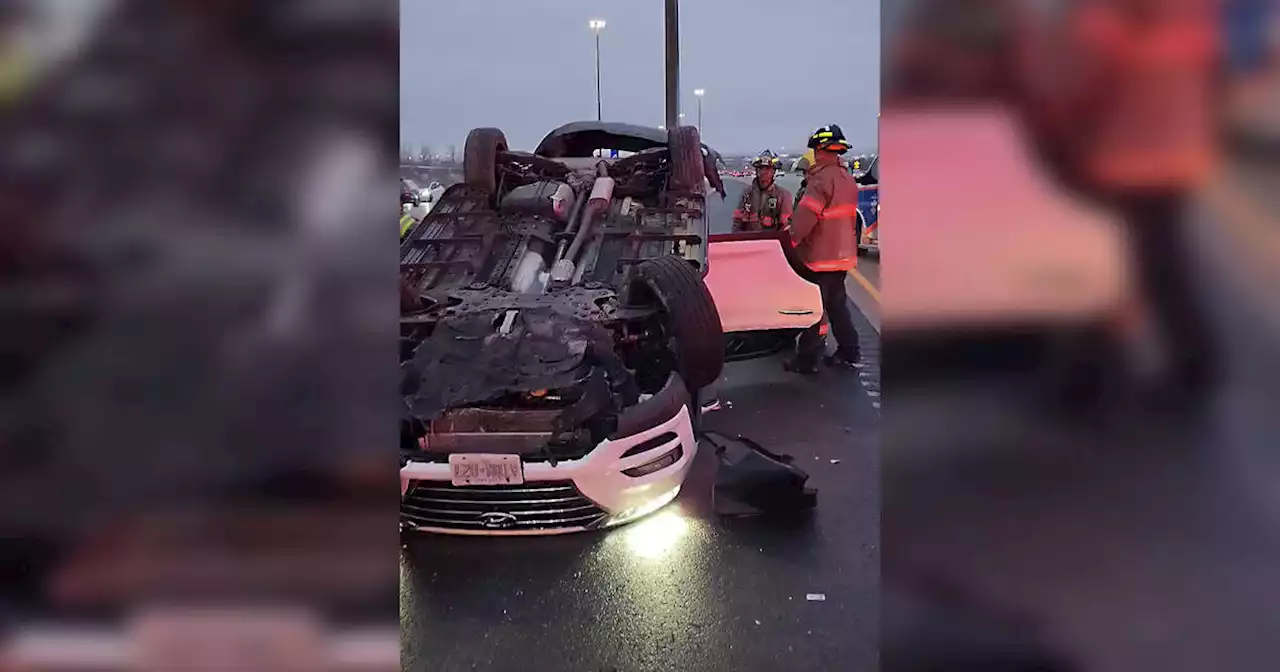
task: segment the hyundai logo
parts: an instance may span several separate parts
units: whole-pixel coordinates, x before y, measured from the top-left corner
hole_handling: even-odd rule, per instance
[[[516,523],[517,519],[515,515],[509,513],[499,512],[487,512],[480,515],[480,519],[482,526],[488,529],[503,529],[511,527]]]

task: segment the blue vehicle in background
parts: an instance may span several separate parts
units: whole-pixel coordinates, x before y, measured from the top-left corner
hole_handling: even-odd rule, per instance
[[[1228,89],[1227,122],[1228,137],[1234,145],[1255,151],[1260,150],[1274,159],[1280,155],[1280,86],[1280,6],[1272,0],[1227,0],[1223,6],[1222,27],[1230,85]]]
[[[857,233],[860,253],[870,251],[879,253],[878,232],[879,199],[878,188],[878,155],[862,155],[849,161],[850,172],[859,186]]]

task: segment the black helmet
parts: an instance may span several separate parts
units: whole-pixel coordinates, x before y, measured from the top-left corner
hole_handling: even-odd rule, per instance
[[[770,167],[777,168],[780,162],[777,156],[770,150],[766,149],[759,153],[756,158],[752,161],[752,166],[757,168],[764,167]]]
[[[830,151],[840,154],[846,153],[850,148],[841,128],[835,124],[818,128],[809,138],[806,146],[812,149]]]

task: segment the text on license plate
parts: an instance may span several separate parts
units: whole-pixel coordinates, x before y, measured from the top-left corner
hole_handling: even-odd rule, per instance
[[[523,484],[523,473],[519,455],[465,454],[454,454],[449,456],[452,484],[456,486],[500,485],[514,485]]]

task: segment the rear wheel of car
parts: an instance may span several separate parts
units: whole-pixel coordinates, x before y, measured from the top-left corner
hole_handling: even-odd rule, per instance
[[[672,166],[669,188],[673,191],[688,193],[704,193],[705,165],[698,128],[691,126],[681,126],[668,131],[668,143]]]
[[[645,261],[636,267],[629,299],[633,302],[653,300],[664,310],[667,330],[675,360],[675,368],[690,390],[697,390],[707,386],[719,378],[723,367],[725,346],[720,318],[713,299],[698,270],[683,258],[671,255]]]
[[[496,128],[475,128],[467,135],[464,151],[464,181],[469,186],[488,193],[497,197],[498,184],[497,155],[508,150],[507,141],[502,131]]]

